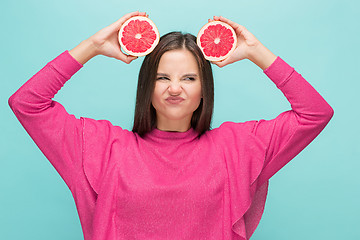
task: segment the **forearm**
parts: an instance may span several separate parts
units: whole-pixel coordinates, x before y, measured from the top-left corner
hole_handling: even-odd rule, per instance
[[[45,109],[51,106],[54,95],[58,92],[68,79],[79,70],[82,66],[66,52],[63,53],[44,66],[44,67],[19,88],[9,99],[9,103],[13,110],[17,112],[23,112],[34,113]]]
[[[263,45],[260,42],[260,44],[250,50],[249,51],[248,55],[248,59],[254,63],[258,66],[263,70],[264,70],[270,66],[275,60],[278,57],[274,54],[268,49]]]
[[[292,110],[286,111],[278,115],[275,119],[258,121],[253,132],[264,142],[267,147],[266,157],[264,161],[265,166],[259,179],[258,184],[262,184],[278,171],[315,139],[318,134],[322,131],[331,119],[334,113],[333,109],[319,93],[292,67],[278,57],[275,61],[269,68],[265,69],[264,73],[275,83],[277,87],[285,96],[291,105]]]
[[[317,124],[323,122],[327,122],[333,114],[333,110],[329,104],[325,100],[303,77],[302,75],[297,72],[294,68],[287,64],[284,60],[279,57],[275,61],[271,66],[263,72],[272,80],[279,90],[280,89],[291,105],[293,111],[297,112],[298,120],[304,124]]]
[[[78,45],[69,51],[70,55],[76,60],[83,65],[92,58],[98,55],[100,55],[99,54],[96,47],[94,45],[91,40],[87,39],[83,41]]]

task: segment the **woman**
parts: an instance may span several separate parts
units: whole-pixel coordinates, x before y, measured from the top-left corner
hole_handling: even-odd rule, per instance
[[[272,120],[247,121],[242,123],[226,122],[217,128],[210,130],[213,102],[213,81],[210,63],[204,59],[192,35],[175,32],[163,36],[154,51],[145,58],[140,71],[133,131],[128,131],[105,120],[96,120],[82,117],[78,119],[67,113],[61,104],[51,100],[57,92],[88,60],[97,55],[104,55],[129,63],[137,58],[122,53],[117,38],[117,33],[121,26],[128,18],[138,15],[146,16],[146,13],[132,12],[98,32],[69,51],[65,51],[49,63],[22,86],[9,100],[9,105],[25,129],[62,177],[73,194],[79,215],[85,239],[249,239],[259,223],[265,203],[269,179],[312,141],[325,127],[333,115],[333,110],[309,83],[291,67],[261,44],[247,29],[223,17],[216,17],[212,19],[227,22],[235,29],[238,39],[238,46],[229,58],[215,64],[221,67],[247,58],[261,68],[264,72],[284,94],[291,104],[293,109],[282,113]]]

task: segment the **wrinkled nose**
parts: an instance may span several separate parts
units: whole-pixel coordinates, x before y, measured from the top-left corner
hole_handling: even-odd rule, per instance
[[[168,88],[169,94],[174,95],[179,95],[181,93],[182,89],[181,84],[177,82],[174,82],[170,83]]]

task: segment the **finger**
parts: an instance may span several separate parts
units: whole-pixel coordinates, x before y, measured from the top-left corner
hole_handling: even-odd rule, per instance
[[[120,28],[124,22],[125,22],[132,17],[137,16],[146,16],[146,17],[149,15],[145,13],[147,12],[143,12],[135,11],[136,12],[132,12],[125,15],[112,24],[111,23],[112,27],[113,27],[117,29],[121,29]]]
[[[118,49],[116,52],[117,54],[114,56],[112,56],[116,59],[120,60],[124,62],[128,61],[127,59],[129,55],[125,54],[122,50],[121,52],[120,45]]]
[[[210,62],[216,65],[221,68],[222,67],[224,66],[222,62],[223,61],[212,61]]]
[[[128,64],[134,60],[135,60],[139,57],[137,56],[132,56],[128,55],[127,58],[128,63],[127,61]]]
[[[234,61],[229,57],[221,61],[215,61],[211,62],[214,63],[216,65],[221,68],[227,65],[232,63]]]
[[[215,18],[218,20],[224,22],[228,24],[232,27],[233,27],[236,32],[237,30],[239,34],[240,33],[245,30],[247,29],[243,26],[228,19],[224,17],[220,16]]]
[[[218,64],[219,63],[215,61],[211,61],[211,63],[216,65],[219,66]]]
[[[213,61],[211,62],[221,68],[224,66],[225,66],[225,63],[224,65],[222,61]]]
[[[121,21],[122,19],[122,22],[124,22],[130,18],[136,16],[149,16],[146,13],[146,12],[135,11],[130,13],[124,15],[124,16],[119,19],[120,23]]]
[[[118,58],[116,58],[128,64],[132,61],[138,58],[139,57],[135,56],[127,55],[122,52],[121,52]]]

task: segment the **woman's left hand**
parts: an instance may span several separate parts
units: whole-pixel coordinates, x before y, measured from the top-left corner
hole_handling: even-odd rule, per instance
[[[221,21],[226,23],[230,25],[234,30],[237,36],[237,45],[234,51],[230,55],[230,56],[225,59],[221,61],[213,61],[213,63],[220,67],[245,59],[249,59],[250,60],[263,69],[267,67],[275,60],[276,56],[265,47],[262,44],[256,37],[243,26],[221,16],[214,16],[214,19],[209,19],[209,21]]]

